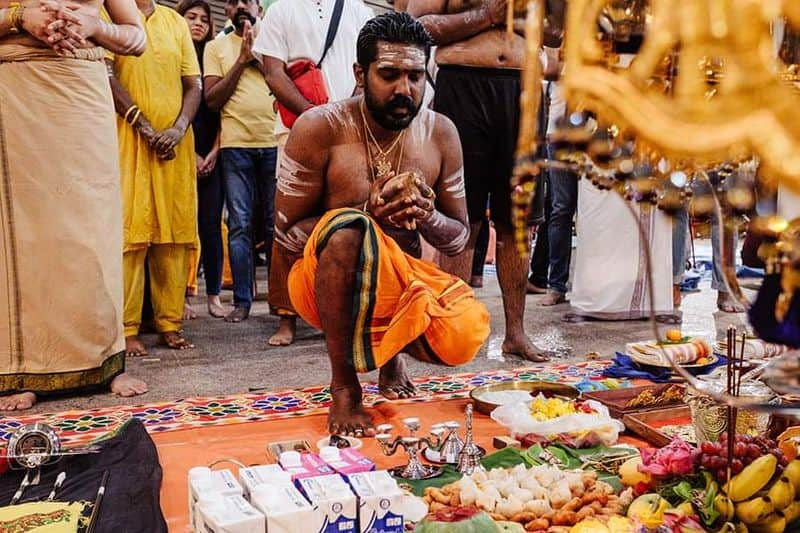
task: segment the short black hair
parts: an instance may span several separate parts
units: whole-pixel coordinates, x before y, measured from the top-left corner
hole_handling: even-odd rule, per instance
[[[377,58],[377,45],[379,41],[412,45],[422,48],[425,52],[426,62],[429,58],[433,39],[421,23],[405,12],[386,12],[367,21],[360,31],[357,41],[357,62],[366,70]]]

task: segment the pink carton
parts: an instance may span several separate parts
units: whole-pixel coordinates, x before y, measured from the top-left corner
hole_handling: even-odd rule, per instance
[[[376,467],[374,462],[373,462],[358,451],[350,448],[339,449],[335,447],[328,446],[320,449],[320,458],[335,471],[340,474],[345,476],[353,474],[374,471]]]
[[[325,475],[335,474],[334,470],[318,455],[313,453],[301,453],[294,451],[287,451],[282,453],[279,458],[279,463],[282,468],[291,475],[292,481]]]

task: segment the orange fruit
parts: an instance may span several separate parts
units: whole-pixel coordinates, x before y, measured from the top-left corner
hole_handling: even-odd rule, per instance
[[[667,330],[666,335],[667,340],[675,342],[680,341],[683,337],[682,333],[680,330],[676,329],[669,329],[671,330]]]

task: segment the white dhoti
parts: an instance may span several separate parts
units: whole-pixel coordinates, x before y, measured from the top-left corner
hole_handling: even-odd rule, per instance
[[[636,220],[625,202],[617,193],[599,190],[586,179],[580,179],[577,212],[577,235],[576,262],[570,302],[576,314],[600,319],[613,320],[639,319],[648,317],[652,305],[657,315],[672,314],[672,223],[668,216],[649,203],[629,203],[636,215]],[[653,298],[651,303],[646,258],[647,246],[650,251],[652,270]],[[637,222],[643,226],[646,242],[640,238]]]

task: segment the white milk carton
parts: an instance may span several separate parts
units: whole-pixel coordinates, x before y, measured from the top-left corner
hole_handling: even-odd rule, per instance
[[[276,485],[292,485],[291,475],[279,466],[274,464],[242,468],[239,469],[239,480],[243,489],[243,494],[246,499],[252,503],[252,492],[255,487],[263,484]]]
[[[196,525],[195,523],[197,502],[202,499],[212,499],[217,496],[242,496],[243,492],[242,488],[230,470],[225,470],[213,471],[206,467],[195,467],[190,470],[188,476],[188,501],[190,526],[192,530],[196,530]]]
[[[240,495],[230,496],[205,498],[200,500],[197,506],[197,533],[265,533],[265,516],[257,510]]]
[[[309,531],[324,533],[358,533],[357,518],[358,507],[356,498],[349,486],[339,474],[333,474],[302,479],[298,481],[299,486],[315,508],[318,514],[317,522],[322,524],[319,528]]]
[[[396,481],[386,470],[352,474],[347,478],[359,501],[359,525],[361,533],[404,533],[404,519],[401,509],[403,494]]]
[[[324,519],[314,506],[312,506],[294,485],[290,484],[262,484],[255,486],[251,493],[251,501],[254,507],[264,514],[266,518],[266,533],[291,533],[310,532],[315,533],[321,529]]]

